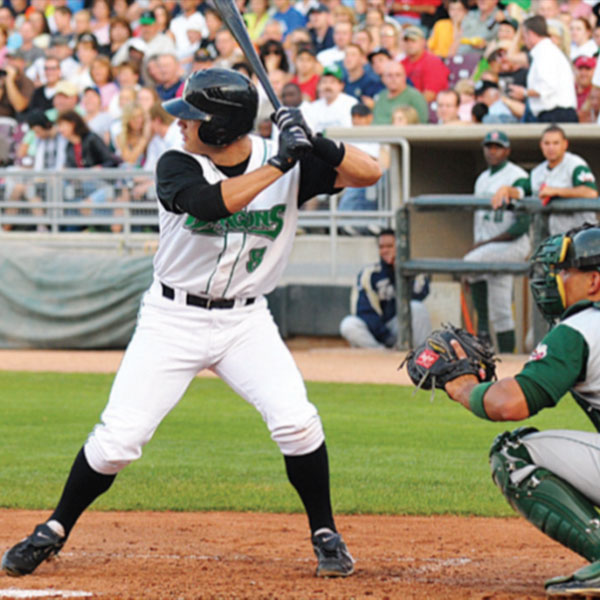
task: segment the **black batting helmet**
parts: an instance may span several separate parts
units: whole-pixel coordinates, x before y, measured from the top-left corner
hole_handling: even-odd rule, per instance
[[[185,83],[182,97],[167,101],[162,105],[166,111],[177,118],[202,121],[198,133],[201,141],[208,145],[219,146],[227,145],[251,131],[256,116],[258,104],[258,96],[255,86],[247,77],[236,71],[220,68],[211,68],[191,73]]]

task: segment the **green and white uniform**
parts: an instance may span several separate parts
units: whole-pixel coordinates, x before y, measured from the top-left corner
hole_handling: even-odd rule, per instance
[[[530,251],[530,242],[528,234],[529,219],[527,215],[504,209],[494,210],[477,210],[474,215],[474,229],[473,236],[476,243],[484,242],[508,231],[514,238],[510,241],[492,242],[481,245],[465,255],[464,260],[476,262],[520,262],[526,259]],[[486,279],[487,283],[490,320],[496,332],[502,332],[515,329],[512,311],[512,297],[513,275],[485,275],[471,278],[472,282]],[[489,168],[479,175],[475,183],[474,194],[479,197],[492,197],[501,186],[524,186],[528,180],[528,175],[522,168],[508,161],[497,167]]]
[[[545,185],[550,187],[569,188],[585,185],[597,191],[596,179],[585,160],[579,156],[572,153],[566,152],[560,164],[553,168],[548,167],[548,161],[545,161],[533,169],[528,181],[515,185],[522,189],[525,195],[531,195],[537,197],[541,188]],[[579,212],[571,214],[551,214],[549,220],[549,229],[551,235],[565,232],[586,222],[591,223],[597,223],[596,213],[592,212]]]
[[[546,407],[554,407],[568,391],[585,411],[598,431],[600,431],[600,304],[585,301],[575,304],[566,311],[559,324],[544,337],[534,350],[528,362],[516,378],[524,393],[531,415]],[[527,435],[521,439],[535,464],[548,470],[569,483],[595,504],[600,506],[600,433],[568,430],[548,430]]]

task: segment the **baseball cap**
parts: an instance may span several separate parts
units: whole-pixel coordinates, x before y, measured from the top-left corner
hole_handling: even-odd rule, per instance
[[[519,23],[516,19],[512,18],[505,18],[504,20],[500,21],[499,25],[500,24],[503,24],[511,26],[515,31],[519,29]]]
[[[149,10],[147,10],[142,13],[140,17],[139,22],[141,25],[151,25],[153,24],[157,21],[153,12]]]
[[[56,84],[55,89],[55,94],[62,94],[70,97],[79,95],[77,87],[73,82],[66,80],[61,80]]]
[[[327,76],[332,76],[343,82],[344,78],[344,73],[340,66],[336,65],[332,65],[325,67],[322,73],[322,77]]]
[[[93,33],[89,32],[84,32],[78,37],[77,41],[77,45],[81,43],[91,43],[96,50],[98,49],[98,42],[96,37]]]
[[[416,25],[410,25],[403,30],[403,35],[404,39],[412,39],[425,38],[425,34],[422,28]]]
[[[577,68],[584,68],[593,69],[596,67],[597,61],[596,57],[582,56],[578,56],[574,61],[574,66]]]
[[[133,37],[128,40],[127,44],[129,49],[133,49],[139,51],[137,52],[146,53],[147,51],[147,44],[142,38],[138,37]]]
[[[315,13],[329,13],[330,11],[328,7],[324,4],[320,3],[315,6],[311,7],[308,11],[307,15],[310,16],[310,14]]]
[[[214,60],[212,55],[210,53],[206,48],[200,48],[194,53],[193,58],[193,62],[209,62]]]
[[[51,38],[50,43],[50,47],[64,46],[68,46],[70,45],[70,41],[68,37],[66,36],[60,35],[56,35]]]
[[[490,145],[492,144],[501,146],[505,148],[510,148],[510,141],[507,135],[503,132],[498,130],[487,132],[482,143],[483,146]]]
[[[498,89],[499,87],[497,83],[487,80],[479,80],[475,85],[474,89],[475,97],[482,95],[486,90],[493,88]]]
[[[19,48],[9,48],[7,51],[6,56],[19,59],[26,60],[26,58],[24,52]]]
[[[91,91],[95,93],[99,96],[101,96],[101,93],[98,87],[96,86],[87,86],[83,91],[83,93],[85,93],[89,91]]]
[[[379,55],[384,55],[388,57],[388,58],[392,58],[390,53],[386,48],[382,47],[375,47],[368,55],[368,60],[371,61],[374,56]]]
[[[358,116],[362,117],[372,115],[372,110],[368,106],[364,104],[359,102],[360,103],[354,104],[351,108],[351,116]]]

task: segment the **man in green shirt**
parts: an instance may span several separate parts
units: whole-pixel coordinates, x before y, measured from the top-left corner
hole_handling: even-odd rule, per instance
[[[596,430],[600,432],[600,226],[587,224],[563,234],[557,234],[544,241],[533,255],[530,284],[537,306],[549,321],[556,324],[541,340],[519,374],[496,382],[479,383],[475,376],[465,375],[448,382],[445,389],[450,397],[481,418],[494,421],[521,421],[543,409],[554,407],[568,391],[591,420]],[[596,432],[564,430],[539,431],[531,427],[521,427],[512,432],[505,432],[495,439],[490,452],[490,463],[494,481],[515,509],[547,535],[587,559],[592,563],[567,576],[554,578],[546,582],[546,594],[551,597],[598,595],[600,591],[600,514],[596,509],[600,504],[600,435]],[[459,359],[466,356],[459,343],[452,342]]]
[[[402,106],[412,106],[418,114],[420,123],[428,123],[428,105],[423,95],[413,87],[407,85],[406,74],[403,65],[390,59],[387,63],[382,74],[382,81],[386,89],[381,92],[376,96],[373,111],[374,116],[373,125],[390,125],[392,122],[392,114],[395,108]]]

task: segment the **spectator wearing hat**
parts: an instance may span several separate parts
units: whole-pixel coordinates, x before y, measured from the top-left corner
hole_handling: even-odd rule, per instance
[[[556,45],[549,39],[546,21],[543,17],[537,15],[526,19],[523,23],[523,39],[525,44],[530,51],[531,63],[527,78],[527,86],[509,85],[509,96],[515,99],[527,101],[529,107],[535,121],[555,123],[564,122],[577,122],[575,84],[573,72],[571,65],[566,57]]]
[[[335,23],[333,37],[335,45],[322,51],[317,54],[317,59],[322,66],[327,67],[339,64],[343,61],[345,54],[345,50],[352,40],[352,24],[345,22]]]
[[[81,108],[78,106],[80,97],[78,88],[74,83],[68,80],[61,80],[56,84],[55,91],[52,101],[53,107],[45,112],[46,116],[52,121],[55,122],[59,113],[69,110],[76,110],[83,112]]]
[[[176,50],[174,41],[170,36],[159,31],[159,27],[156,21],[156,17],[152,11],[146,10],[141,15],[139,20],[140,30],[140,37],[145,42],[146,46],[145,58],[151,56],[170,53],[175,54]]]
[[[440,19],[436,21],[427,42],[428,49],[434,54],[442,58],[450,57],[454,55],[460,43],[460,35],[462,22],[468,13],[468,8],[466,0],[449,0],[447,9],[449,17]]]
[[[571,43],[570,50],[570,59],[573,61],[580,56],[592,57],[598,54],[598,47],[596,43],[592,38],[593,30],[589,20],[583,17],[573,18],[569,26],[570,30]]]
[[[0,73],[0,116],[4,116],[22,120],[29,106],[35,87],[34,83],[24,74],[25,62],[25,57],[20,49],[10,49],[7,54],[7,62],[3,74]]]
[[[411,106],[418,112],[420,123],[427,123],[428,119],[428,105],[423,95],[415,88],[407,85],[407,80],[405,70],[402,64],[390,60],[385,66],[382,77],[382,81],[386,89],[379,93],[375,99],[374,111],[374,119],[373,123],[376,125],[389,125],[392,121],[392,112],[398,106],[406,105]]]
[[[264,31],[265,25],[270,20],[269,7],[269,0],[250,0],[249,5],[249,9],[243,15],[250,38],[254,43],[260,43],[260,39]]]
[[[434,100],[438,92],[448,87],[448,81],[449,69],[440,58],[426,50],[426,41],[424,31],[418,26],[409,26],[404,31],[404,38],[407,57],[402,62],[407,76],[415,87],[422,93],[428,103]]]
[[[158,62],[159,82],[156,87],[156,91],[162,101],[169,100],[175,98],[180,87],[182,87],[183,81],[181,65],[178,61],[176,56],[172,54],[165,54],[158,57]]]
[[[290,81],[298,86],[304,99],[311,102],[317,99],[317,87],[320,77],[320,65],[317,60],[314,51],[306,46],[298,50],[295,63],[295,75]]]
[[[391,55],[389,51],[385,48],[380,46],[375,48],[368,54],[368,58],[369,64],[374,73],[381,78],[383,74],[386,65],[391,59]]]
[[[204,48],[200,48],[194,53],[193,58],[191,69],[192,72],[207,69],[212,67],[214,63],[214,58],[211,54],[208,49]]]
[[[49,57],[44,60],[45,83],[36,87],[32,95],[29,107],[29,111],[45,111],[52,108],[52,101],[56,88],[57,84],[61,78],[61,68],[59,60],[53,57]]]
[[[344,93],[344,76],[341,67],[337,66],[325,67],[319,83],[319,98],[307,105],[304,115],[309,125],[315,133],[321,132],[330,127],[352,127],[351,109],[357,102],[356,98]]]
[[[597,60],[595,57],[579,56],[574,60],[575,78],[575,88],[577,99],[577,105],[578,115],[592,88],[592,77],[597,64]]]
[[[333,37],[333,29],[331,25],[329,8],[324,4],[319,4],[308,11],[308,27],[311,38],[313,49],[318,53],[335,45]]]
[[[361,47],[356,44],[350,43],[346,49],[345,55],[343,63],[346,73],[344,92],[371,108],[374,106],[374,99],[377,94],[385,88],[379,76],[374,73],[368,64],[366,57]]]
[[[295,9],[290,1],[291,0],[272,0],[276,11],[272,14],[272,18],[281,22],[284,26],[284,39],[292,31],[300,27],[304,27],[306,23],[306,17]]]
[[[462,21],[460,35],[460,44],[457,50],[458,54],[475,53],[483,54],[487,44],[495,38],[498,28],[498,21],[503,19],[502,12],[497,8],[498,0],[477,0],[477,9],[469,11]]]
[[[208,35],[208,28],[204,16],[198,10],[200,4],[199,0],[181,0],[180,6],[182,11],[176,17],[172,19],[169,28],[169,33],[175,42],[176,54],[179,59],[187,59],[187,62],[191,62],[192,55],[199,46],[201,39]]]

